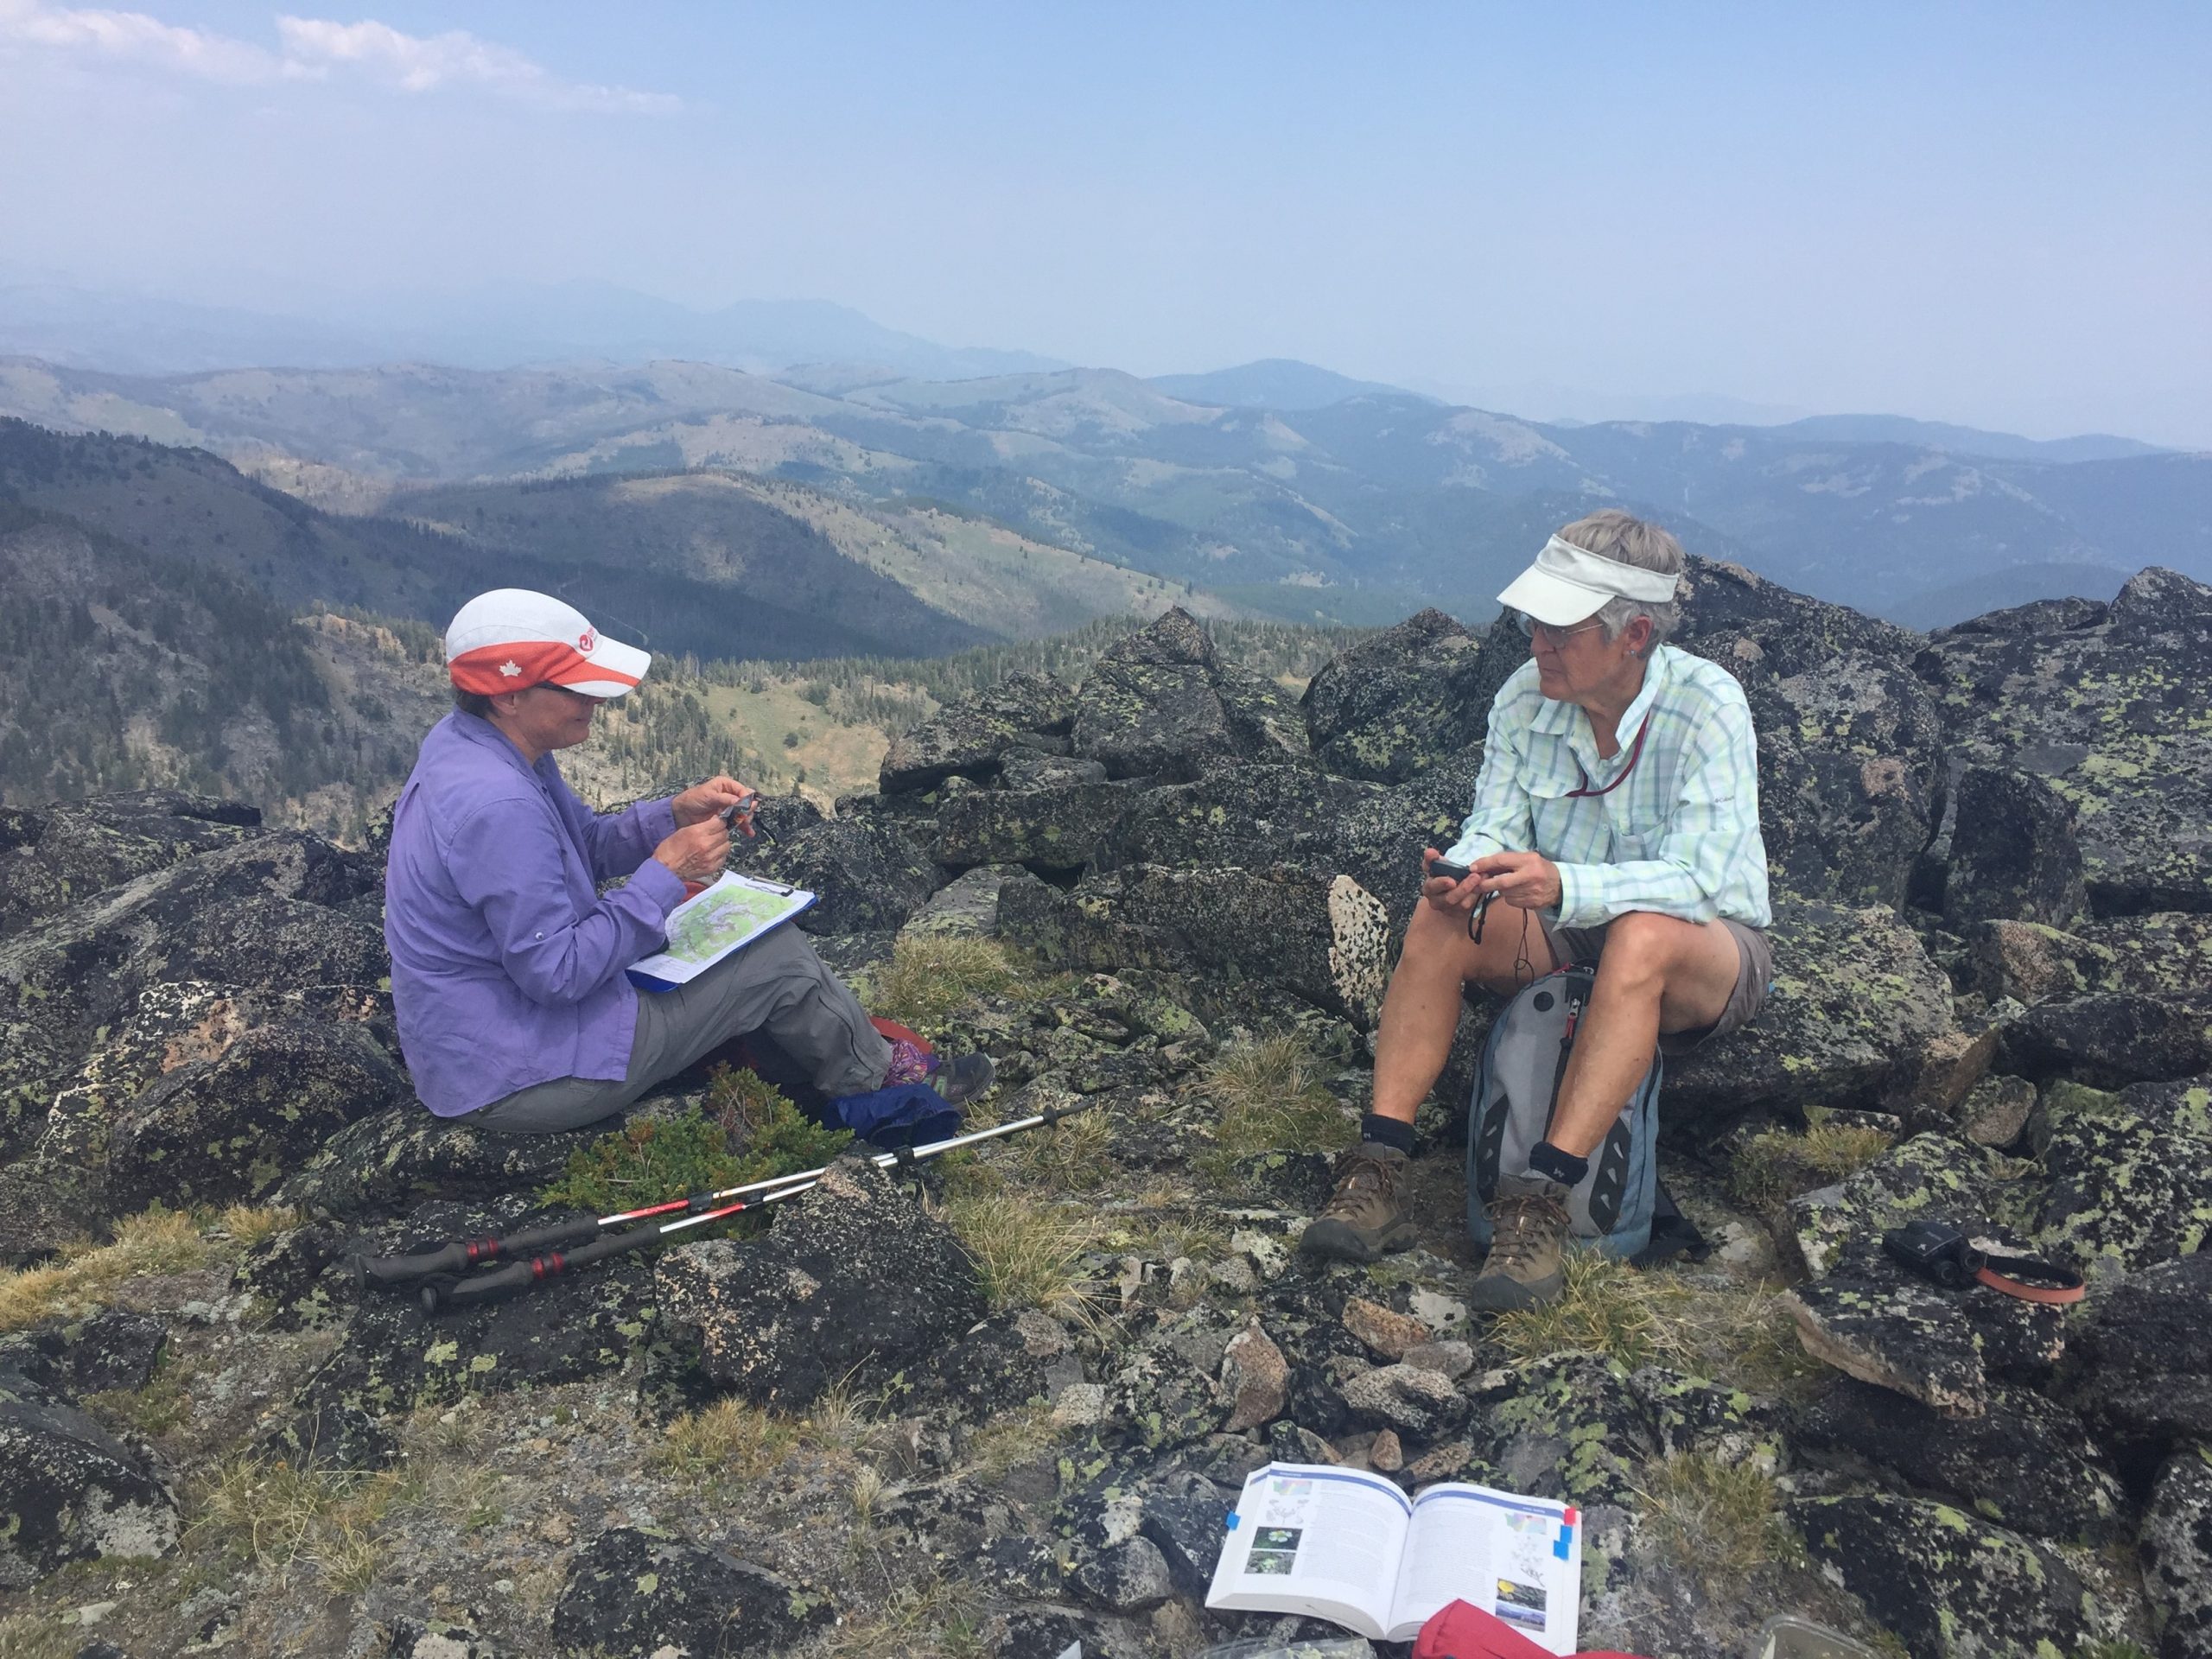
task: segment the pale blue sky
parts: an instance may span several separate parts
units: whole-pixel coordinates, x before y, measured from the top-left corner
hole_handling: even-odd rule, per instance
[[[1308,6],[376,4],[346,12],[154,0],[140,13],[0,1],[0,262],[192,296],[284,305],[347,290],[588,277],[707,306],[741,297],[826,297],[947,344],[1014,346],[1150,373],[1294,355],[1357,375],[1464,388],[1507,406],[1549,385],[1625,397],[1703,391],[1820,411],[1886,410],[2050,435],[2094,429],[2212,448],[2212,6]]]

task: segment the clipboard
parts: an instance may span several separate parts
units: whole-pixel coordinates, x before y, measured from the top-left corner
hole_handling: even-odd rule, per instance
[[[817,902],[817,893],[763,879],[726,871],[717,880],[674,908],[666,920],[664,950],[632,963],[626,972],[632,984],[643,991],[664,992],[686,984],[772,929],[791,920]]]

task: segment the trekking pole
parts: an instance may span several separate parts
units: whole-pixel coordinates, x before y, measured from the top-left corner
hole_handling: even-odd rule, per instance
[[[518,1294],[594,1262],[662,1243],[683,1230],[703,1225],[801,1194],[819,1184],[810,1179],[750,1200],[739,1200],[720,1207],[667,1222],[607,1234],[570,1252],[555,1251],[466,1276],[435,1275],[421,1281],[417,1296],[425,1312],[434,1315],[447,1308],[498,1300]]]
[[[464,1274],[474,1268],[573,1245],[586,1247],[613,1229],[653,1217],[689,1211],[684,1224],[736,1211],[717,1206],[756,1193],[768,1193],[760,1204],[813,1184],[826,1172],[826,1166],[598,1217],[582,1217],[497,1237],[449,1241],[417,1254],[381,1257],[353,1256],[351,1262],[357,1285],[400,1289],[427,1279]],[[1090,1109],[1092,1102],[1082,1100],[988,1128],[918,1147],[875,1154],[873,1160],[880,1169],[912,1163],[1032,1128],[1047,1126]],[[565,1258],[572,1263],[580,1251]]]

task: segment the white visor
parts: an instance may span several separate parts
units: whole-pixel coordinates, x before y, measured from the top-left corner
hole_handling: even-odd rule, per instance
[[[1533,563],[1497,596],[1503,605],[1554,627],[1565,626],[1590,618],[1611,599],[1623,597],[1656,604],[1675,599],[1680,577],[1630,566],[1598,555],[1553,536]]]

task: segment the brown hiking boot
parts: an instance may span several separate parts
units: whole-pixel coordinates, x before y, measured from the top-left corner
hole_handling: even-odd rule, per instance
[[[1471,1308],[1497,1312],[1539,1306],[1557,1298],[1564,1284],[1564,1251],[1571,1224],[1566,1203],[1571,1189],[1533,1173],[1519,1177],[1500,1176],[1497,1192],[1487,1207],[1494,1228],[1490,1253],[1467,1297]]]
[[[1410,1160],[1395,1148],[1363,1143],[1338,1154],[1333,1171],[1335,1186],[1332,1198],[1302,1234],[1299,1249],[1305,1253],[1363,1263],[1375,1262],[1383,1253],[1404,1249],[1413,1242],[1415,1228],[1400,1205],[1398,1192]]]

